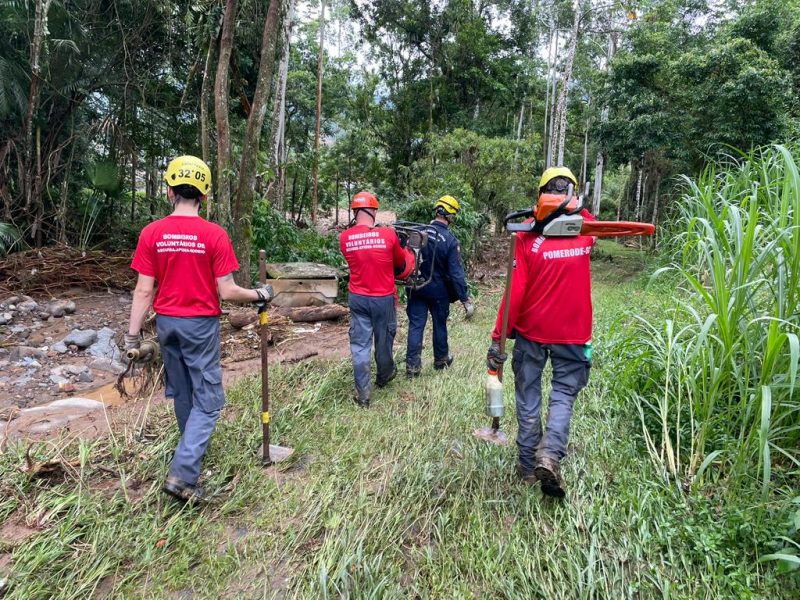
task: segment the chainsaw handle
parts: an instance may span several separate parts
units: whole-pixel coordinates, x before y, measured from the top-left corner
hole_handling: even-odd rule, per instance
[[[521,218],[527,218],[533,216],[533,208],[526,208],[520,210],[509,212],[504,219],[503,223],[507,230],[512,231],[509,227],[509,221]]]

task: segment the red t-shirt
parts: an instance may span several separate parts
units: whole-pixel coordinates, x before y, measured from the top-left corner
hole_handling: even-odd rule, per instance
[[[402,270],[408,260],[413,260],[413,254],[402,248],[394,230],[389,227],[369,227],[365,225],[355,225],[340,234],[340,249],[350,267],[349,291],[357,294],[376,297],[394,295],[396,291],[395,284],[395,269]]]
[[[182,317],[217,316],[221,313],[216,278],[232,273],[239,268],[229,237],[223,228],[200,217],[172,215],[149,224],[141,232],[131,267],[142,275],[154,277],[158,285],[153,305],[155,312],[160,315]]]
[[[509,335],[513,330],[526,339],[544,344],[586,344],[592,339],[592,313],[590,257],[596,238],[588,236],[562,238],[546,237],[531,233],[520,233],[516,243],[508,326]],[[492,337],[495,341],[500,339],[503,305],[502,301]],[[594,220],[588,212],[583,217],[588,220]]]

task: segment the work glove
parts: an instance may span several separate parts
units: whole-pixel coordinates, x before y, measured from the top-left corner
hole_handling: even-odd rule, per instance
[[[139,349],[142,339],[140,334],[132,334],[126,333],[124,336],[124,348],[125,352],[132,350]]]
[[[493,341],[490,346],[487,352],[487,369],[495,371],[499,370],[507,359],[507,354],[500,352],[499,342]]]
[[[465,320],[471,320],[475,313],[475,308],[471,301],[468,299],[462,302],[465,311]]]
[[[274,292],[272,286],[268,284],[261,284],[255,290],[258,296],[258,300],[254,301],[258,308],[259,312],[265,309],[267,304],[272,300],[274,296]]]

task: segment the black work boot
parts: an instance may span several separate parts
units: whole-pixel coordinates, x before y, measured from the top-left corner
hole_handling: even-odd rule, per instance
[[[446,358],[435,359],[434,364],[434,369],[439,370],[448,368],[452,365],[454,360],[453,356],[449,355]]]
[[[362,408],[369,408],[370,404],[370,398],[368,395],[363,397],[356,393],[355,392],[353,399],[358,406]]]
[[[565,488],[563,480],[560,474],[560,466],[557,460],[547,456],[543,456],[538,460],[534,470],[534,474],[541,484],[543,494],[560,499],[565,497]]]
[[[391,374],[384,380],[380,380],[376,381],[376,386],[379,388],[384,388],[395,378],[397,374],[397,369],[395,365]]]
[[[410,379],[418,377],[421,375],[421,366],[413,366],[406,364],[406,378]]]
[[[538,481],[535,471],[528,471],[523,468],[521,464],[517,464],[516,469],[516,473],[522,482],[526,484],[531,486],[535,485]]]
[[[162,491],[187,504],[200,504],[206,501],[206,497],[205,492],[200,488],[195,485],[189,484],[175,477],[168,476],[162,487]]]

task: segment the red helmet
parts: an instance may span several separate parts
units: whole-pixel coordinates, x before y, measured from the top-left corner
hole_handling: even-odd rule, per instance
[[[358,209],[378,209],[379,205],[378,200],[374,194],[366,191],[361,191],[354,196],[351,203],[351,209],[355,210]]]

